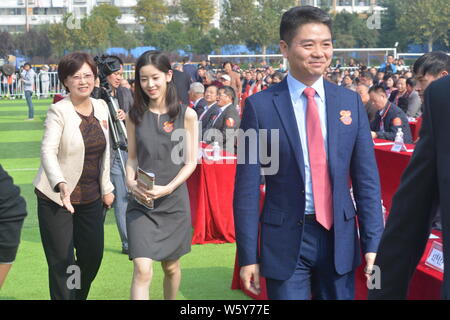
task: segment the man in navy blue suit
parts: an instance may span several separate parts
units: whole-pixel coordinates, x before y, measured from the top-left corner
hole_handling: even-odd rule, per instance
[[[331,23],[330,17],[319,8],[303,6],[293,8],[283,14],[280,26],[280,49],[290,66],[289,74],[282,82],[247,98],[240,129],[246,134],[240,133],[234,201],[234,210],[237,246],[240,275],[246,289],[258,294],[260,290],[259,281],[260,274],[266,277],[268,299],[354,299],[354,270],[360,265],[362,252],[366,265],[366,278],[371,273],[383,227],[379,179],[367,115],[360,97],[354,92],[325,81],[322,76],[326,68],[330,65],[333,53]],[[261,171],[265,171],[266,195],[260,217],[259,188]],[[267,132],[267,138],[251,142],[249,132],[256,132],[256,138],[263,132]],[[262,150],[268,150],[271,161],[265,161]],[[350,190],[351,185],[356,205],[355,209]],[[255,161],[255,149],[258,154]],[[279,168],[273,173],[273,167]]]

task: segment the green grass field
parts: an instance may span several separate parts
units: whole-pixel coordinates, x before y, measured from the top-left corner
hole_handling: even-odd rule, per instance
[[[20,187],[22,196],[26,199],[28,212],[22,231],[22,238],[16,260],[0,293],[0,300],[49,299],[46,261],[39,234],[34,189],[32,182],[39,166],[40,143],[43,133],[43,123],[50,100],[34,100],[35,110],[35,121],[24,121],[27,117],[27,108],[25,100],[13,100],[11,101],[0,101],[0,163],[14,179],[14,183]],[[216,300],[227,299],[250,299],[240,291],[230,290],[235,254],[235,244],[225,244],[217,245],[192,245],[192,252],[181,258],[182,272],[182,280],[178,299],[212,299]],[[110,300],[118,300],[129,299],[129,295],[133,265],[126,255],[121,254],[121,244],[115,221],[114,214],[111,209],[108,213],[105,224],[105,250],[102,265],[91,289],[89,299]],[[150,291],[151,299],[159,300],[163,298],[162,285],[163,273],[157,261],[154,265],[154,277]]]

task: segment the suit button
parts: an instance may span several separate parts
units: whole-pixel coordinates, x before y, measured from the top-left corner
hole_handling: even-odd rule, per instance
[[[305,195],[305,190],[301,190],[301,194],[304,195]]]
[[[302,226],[303,225],[303,221],[299,220],[298,223],[299,226]]]

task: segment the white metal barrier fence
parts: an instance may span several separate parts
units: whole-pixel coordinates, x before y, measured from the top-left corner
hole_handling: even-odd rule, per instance
[[[36,73],[35,80],[33,97],[42,98],[47,98],[52,97],[56,94],[64,92],[64,86],[60,83],[57,72],[48,72],[48,81],[46,81],[46,77],[42,78],[42,73]],[[17,73],[16,73],[11,76],[7,77],[3,75],[0,78],[0,97],[3,99],[20,99],[25,98],[24,93],[24,85]],[[134,79],[134,70],[124,70],[123,79]]]

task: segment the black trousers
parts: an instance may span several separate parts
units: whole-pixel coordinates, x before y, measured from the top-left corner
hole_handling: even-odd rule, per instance
[[[101,198],[89,204],[79,205],[73,205],[75,210],[73,215],[64,208],[53,202],[38,197],[38,215],[40,231],[42,241],[48,265],[50,295],[52,300],[83,300],[87,299],[91,284],[97,275],[103,257],[104,243],[104,226],[105,212]]]

